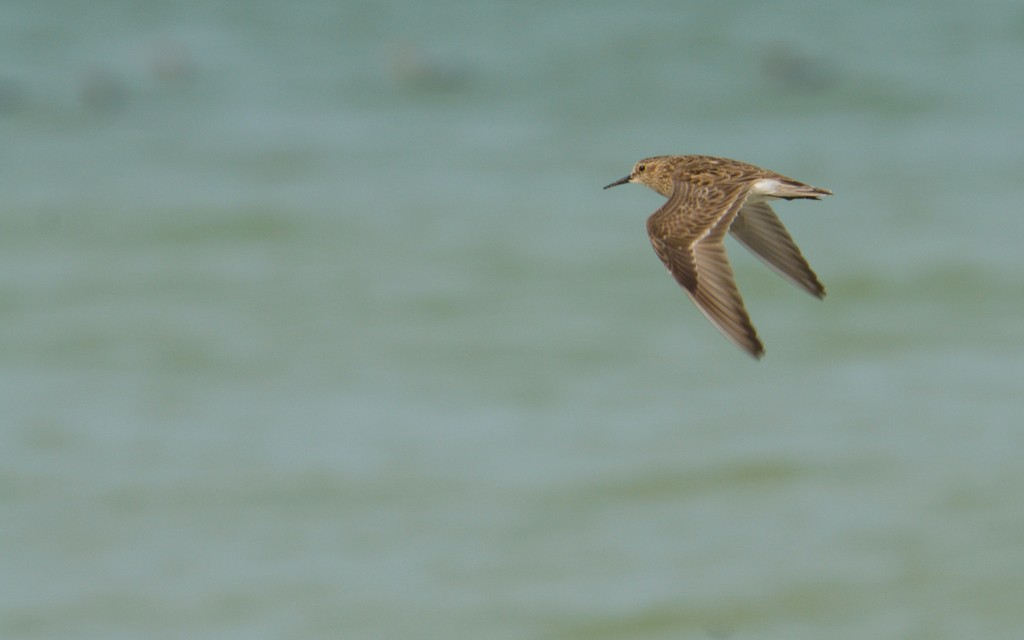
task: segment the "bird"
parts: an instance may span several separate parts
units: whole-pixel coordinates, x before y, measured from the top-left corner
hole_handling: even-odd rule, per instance
[[[756,359],[763,357],[765,349],[750,319],[736,284],[724,243],[727,232],[768,266],[796,286],[819,299],[825,296],[825,288],[769,204],[771,200],[820,199],[832,192],[741,161],[704,155],[665,155],[645,158],[637,162],[628,176],[607,185],[603,189],[629,183],[641,183],[668,199],[647,219],[647,232],[654,250],[669,272],[711,323],[728,339]]]

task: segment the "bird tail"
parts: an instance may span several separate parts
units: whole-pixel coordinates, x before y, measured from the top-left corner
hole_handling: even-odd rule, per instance
[[[814,187],[800,182],[790,180],[780,181],[780,182],[772,196],[789,200],[796,199],[812,199],[819,200],[821,196],[832,195],[831,191],[827,189]]]

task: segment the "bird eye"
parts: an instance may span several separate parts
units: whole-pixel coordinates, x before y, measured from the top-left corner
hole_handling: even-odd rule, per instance
[[[644,172],[646,168],[646,166],[642,164],[641,164],[637,166],[637,172]]]

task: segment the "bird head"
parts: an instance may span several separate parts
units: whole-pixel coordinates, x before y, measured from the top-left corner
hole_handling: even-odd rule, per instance
[[[671,156],[656,156],[643,159],[636,163],[629,175],[604,187],[605,189],[615,186],[628,183],[641,183],[666,197],[670,195],[673,189],[673,181],[671,161]]]

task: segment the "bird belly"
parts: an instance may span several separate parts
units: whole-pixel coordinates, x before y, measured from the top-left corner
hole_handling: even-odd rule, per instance
[[[755,181],[751,187],[749,199],[755,202],[766,199],[765,196],[777,196],[779,190],[780,184],[778,180],[766,178]]]

